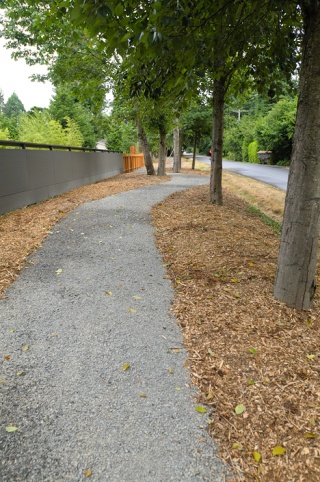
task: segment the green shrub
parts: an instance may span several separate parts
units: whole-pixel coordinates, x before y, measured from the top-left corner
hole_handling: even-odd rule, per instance
[[[258,143],[255,141],[254,141],[249,144],[247,149],[248,153],[248,159],[250,163],[257,163],[259,162],[257,153],[258,151]]]

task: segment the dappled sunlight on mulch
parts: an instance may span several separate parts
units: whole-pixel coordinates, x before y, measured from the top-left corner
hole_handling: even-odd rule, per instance
[[[54,225],[63,217],[80,204],[103,198],[121,192],[156,183],[165,182],[169,180],[168,176],[158,177],[131,172],[133,173],[123,174],[89,185],[84,186],[42,202],[0,216],[0,297],[3,296],[4,291],[12,284],[25,264],[25,258],[39,247]]]
[[[300,313],[273,299],[273,283],[275,274],[279,240],[273,230],[248,211],[248,205],[234,195],[225,193],[224,206],[218,207],[208,203],[208,187],[202,187],[173,195],[152,210],[153,222],[157,230],[156,239],[175,290],[174,312],[183,330],[185,345],[189,352],[188,364],[191,377],[200,390],[199,400],[208,408],[208,430],[220,448],[220,455],[233,468],[238,480],[251,481],[320,481],[320,331],[319,327],[320,313],[319,294],[312,311]],[[236,415],[235,408],[239,405],[245,405],[243,413]],[[281,447],[282,455],[273,455],[272,450],[277,446]]]

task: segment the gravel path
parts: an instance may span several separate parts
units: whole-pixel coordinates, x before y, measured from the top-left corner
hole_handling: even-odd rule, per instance
[[[173,175],[171,182],[141,188],[82,205],[57,224],[41,248],[30,259],[20,277],[7,292],[8,298],[0,302],[1,406],[0,443],[1,454],[0,481],[81,481],[92,471],[89,481],[223,481],[226,468],[216,456],[213,444],[200,425],[205,425],[206,416],[196,412],[192,389],[184,366],[186,354],[172,349],[182,347],[182,336],[174,318],[169,313],[173,292],[160,256],[155,247],[149,213],[152,206],[174,192],[209,182],[207,176]],[[11,434],[5,430],[10,424],[19,428]],[[127,371],[122,369],[125,364],[131,364]]]

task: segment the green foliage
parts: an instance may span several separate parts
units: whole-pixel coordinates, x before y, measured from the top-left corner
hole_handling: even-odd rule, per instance
[[[205,103],[193,101],[187,109],[182,114],[180,118],[180,129],[183,136],[185,146],[186,145],[193,145],[195,141],[200,149],[204,150],[205,154],[210,150],[212,143],[212,108],[208,107]],[[203,141],[200,147],[199,143],[201,140]]]
[[[122,96],[117,96],[111,104],[111,110],[110,114],[104,116],[103,123],[103,136],[105,139],[107,148],[113,150],[118,150],[128,153],[131,145],[137,145],[138,140],[137,131],[134,120],[135,113],[134,111],[132,102]]]
[[[259,162],[257,153],[258,151],[258,144],[255,140],[248,145],[248,158],[250,163],[257,163]]]
[[[226,121],[226,128],[224,150],[224,155],[230,159],[246,162],[257,162],[255,150],[271,150],[274,163],[284,160],[290,159],[292,146],[292,140],[294,129],[297,104],[296,98],[288,97],[283,98],[277,102],[273,101],[267,101],[260,96],[252,96],[242,107],[243,113],[240,121],[236,121],[234,117],[230,117],[230,109],[227,110]]]
[[[19,140],[27,142],[62,145],[67,145],[77,147],[81,147],[83,143],[83,139],[80,130],[75,121],[69,118],[65,118],[65,128],[57,121],[51,118],[49,113],[46,110],[41,112],[36,112],[33,114],[25,114],[20,117],[19,122]]]
[[[8,98],[8,99],[3,108],[3,112],[7,118],[12,119],[10,118],[14,118],[17,119],[21,113],[25,112],[25,109],[23,104],[15,92]]]
[[[74,97],[68,86],[64,85],[65,86],[58,87],[54,96],[50,103],[49,110],[50,114],[54,120],[61,124],[63,128],[67,127],[67,118],[72,119],[77,125],[80,130],[83,141],[85,147],[95,147],[98,137],[95,131],[93,121],[93,115],[88,108],[87,108]]]
[[[276,163],[282,160],[290,159],[292,148],[292,140],[294,132],[297,106],[297,99],[284,98],[275,104],[266,116],[262,118],[260,118],[255,127],[256,139],[263,150],[272,150],[272,154],[273,162]]]
[[[8,128],[1,128],[0,126],[0,140],[10,140],[10,136]]]

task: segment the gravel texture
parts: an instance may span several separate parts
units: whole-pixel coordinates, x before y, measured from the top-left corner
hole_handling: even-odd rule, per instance
[[[225,481],[226,468],[215,454],[215,446],[204,430],[206,415],[197,413],[193,390],[185,366],[186,355],[183,349],[180,329],[168,311],[174,295],[161,258],[155,247],[149,213],[152,206],[174,192],[209,182],[207,176],[173,175],[170,182],[141,188],[82,205],[57,224],[41,248],[29,260],[20,277],[7,292],[7,299],[0,301],[1,411],[0,438],[1,457],[0,481],[80,481],[89,476],[91,481]],[[5,430],[9,426],[19,427],[17,431],[10,433]],[[122,369],[125,364],[131,364],[127,371]]]

